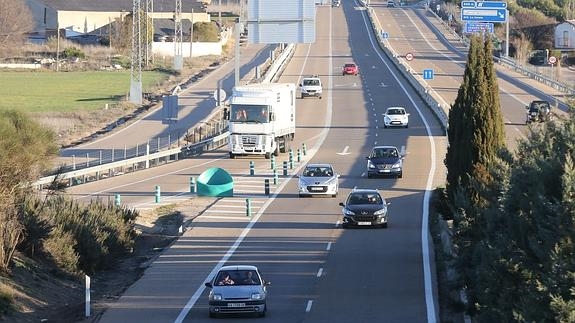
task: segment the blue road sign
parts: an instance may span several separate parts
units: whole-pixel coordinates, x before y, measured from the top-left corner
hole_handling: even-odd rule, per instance
[[[426,80],[432,80],[434,77],[434,73],[433,69],[424,69],[423,72],[423,79]]]
[[[461,3],[461,7],[464,8],[507,8],[507,3],[502,1],[480,1],[482,2],[474,1],[462,1]]]
[[[484,1],[480,2],[476,2],[476,8],[503,8],[503,9],[507,8],[507,3],[502,1]]]
[[[461,11],[461,17],[462,21],[488,22],[507,22],[507,9],[495,9],[479,8],[475,9],[467,8],[463,8]]]
[[[494,23],[473,22],[466,22],[465,25],[465,33],[494,33]]]

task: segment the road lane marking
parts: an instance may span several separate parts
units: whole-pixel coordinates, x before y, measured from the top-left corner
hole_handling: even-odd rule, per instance
[[[327,246],[326,247],[326,251],[332,250],[331,249],[332,242],[328,242]]]
[[[362,13],[363,22],[365,27],[368,32],[368,36],[372,47],[382,62],[389,69],[390,73],[404,92],[414,108],[418,113],[425,126],[431,150],[430,159],[430,170],[428,175],[422,208],[421,239],[424,283],[427,320],[428,323],[435,323],[437,320],[437,314],[435,308],[435,301],[433,291],[431,271],[431,255],[429,241],[428,223],[429,219],[429,207],[431,194],[433,190],[433,182],[436,165],[436,153],[435,142],[429,125],[425,117],[413,98],[409,93],[406,87],[400,80],[396,73],[385,60],[379,50],[378,52],[379,44],[374,43],[373,34],[371,27],[371,23],[367,21],[366,14]]]
[[[323,270],[323,268],[319,268],[318,273],[317,271],[316,277],[318,277],[318,278],[322,276]]]
[[[306,308],[306,312],[308,313],[311,311],[312,303],[313,305],[313,300],[308,300]]]
[[[238,238],[203,281],[206,281],[211,277],[213,277],[234,253],[235,251],[267,208],[274,200],[287,184],[290,180],[285,180],[266,201],[248,223]],[[332,92],[328,90],[327,99],[326,120],[324,126],[319,134],[314,136],[310,139],[318,138],[316,143],[308,151],[308,158],[311,160],[317,152],[327,137],[332,120],[333,101]],[[200,285],[184,306],[176,319],[173,323],[182,323],[189,312],[201,296],[206,288],[203,282]],[[333,69],[332,42],[332,17],[330,10],[329,21],[329,49],[328,70]],[[310,43],[298,80],[303,75],[303,71],[309,55],[311,45]],[[301,163],[289,176],[290,179],[304,167],[306,163]],[[332,88],[333,82],[333,75],[330,74],[328,78],[328,88]],[[307,302],[310,309],[311,309],[311,302]]]

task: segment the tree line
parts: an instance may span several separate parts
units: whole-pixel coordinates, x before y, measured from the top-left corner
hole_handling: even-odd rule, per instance
[[[454,244],[457,251],[455,266],[460,278],[457,288],[466,290],[467,296],[466,311],[478,322],[575,322],[575,112],[571,107],[567,117],[529,127],[528,135],[519,141],[516,151],[510,151],[504,143],[504,125],[500,108],[498,85],[491,53],[491,41],[475,34],[471,39],[466,69],[457,97],[449,112],[448,148],[445,162],[448,173],[444,196],[446,216],[453,219]]]

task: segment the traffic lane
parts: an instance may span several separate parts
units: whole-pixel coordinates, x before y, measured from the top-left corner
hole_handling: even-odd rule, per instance
[[[184,101],[180,103],[181,112],[179,117],[184,119],[172,124],[163,122],[163,111],[159,108],[146,114],[138,121],[112,132],[108,135],[85,144],[67,149],[61,150],[61,157],[84,156],[88,153],[102,150],[106,151],[112,148],[122,149],[138,145],[145,145],[148,139],[166,136],[171,132],[174,138],[179,134],[185,133],[185,129],[194,125],[209,115],[215,107],[214,101],[202,95],[208,88],[211,93],[217,89],[218,83],[221,79],[228,87],[233,86],[234,72],[234,61],[233,58],[207,74],[204,78],[193,84],[183,92]],[[240,59],[241,68],[240,72],[242,76],[247,75],[256,66],[263,64],[268,57],[272,45],[250,45],[242,48],[242,55]],[[184,118],[191,113],[190,111],[196,109],[202,110],[193,118]],[[186,95],[191,95],[195,93],[196,99],[186,99]]]
[[[265,211],[259,220],[225,264],[253,264],[260,268],[265,279],[270,281],[268,305],[269,310],[264,321],[277,322],[302,322],[308,300],[313,297],[317,274],[333,242],[332,231],[337,209],[335,205],[329,211],[314,202],[318,200],[332,200],[328,198],[297,198],[297,191],[282,192]],[[186,317],[186,321],[202,321],[206,316],[207,291],[205,291],[202,298]],[[231,315],[227,318],[233,321],[246,318],[244,316]]]
[[[515,107],[519,106],[523,106],[532,100],[537,98],[533,96],[532,89],[524,84],[502,73],[498,73],[498,81],[501,92],[500,98],[507,137],[507,143],[511,150],[515,149],[517,140],[523,137],[525,132],[524,124],[522,121],[525,117],[523,111]],[[454,102],[457,96],[458,90],[461,82],[452,77],[450,78],[440,79],[445,75],[434,73],[434,79],[426,82],[433,88],[448,102]],[[465,64],[444,56],[450,59],[438,59],[435,64],[438,66],[447,66],[442,70],[444,71],[450,68],[452,75],[463,75],[465,68]],[[421,33],[430,34],[430,30],[425,31],[429,26],[417,18],[420,16],[406,10],[406,17],[421,27],[416,29]],[[416,42],[411,46],[421,46],[427,50],[448,50],[448,48],[438,48],[429,43],[427,45]],[[420,69],[425,68],[419,60],[415,59],[409,63],[411,67]],[[405,46],[406,43],[394,42],[400,46]]]
[[[230,248],[236,243],[250,222],[258,219],[248,219],[244,216],[238,216],[233,217],[229,216],[224,219],[210,216],[200,216],[194,220],[194,226],[186,231],[183,235],[160,255],[145,271],[142,277],[127,289],[118,301],[107,304],[111,308],[106,311],[99,321],[103,323],[120,322],[174,322],[196,290],[205,290],[204,284],[222,258],[229,257]],[[207,318],[207,310],[201,315]]]
[[[514,72],[500,64],[494,64],[497,71],[497,77],[513,85],[529,96],[519,102],[529,102],[533,100],[547,100],[551,102],[559,101],[558,106],[562,112],[568,111],[568,106],[563,102],[564,94],[554,89],[543,84],[518,73]],[[463,59],[462,63],[464,68],[467,55],[467,49],[461,46],[461,41],[450,33],[442,33],[444,26],[437,20],[433,14],[428,11],[419,9],[413,11],[420,19],[422,23],[435,33],[447,50],[460,55]],[[516,94],[515,90],[511,87],[506,94]],[[420,22],[414,19],[414,22],[419,25]],[[431,38],[435,37],[430,35]]]

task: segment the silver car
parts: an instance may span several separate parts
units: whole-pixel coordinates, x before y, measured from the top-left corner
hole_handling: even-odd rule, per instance
[[[339,174],[337,174],[331,164],[326,164],[317,163],[313,164],[308,164],[299,177],[298,185],[299,197],[318,195],[328,195],[332,197],[337,197],[339,186]]]
[[[267,309],[266,301],[267,291],[267,287],[271,283],[264,280],[256,266],[246,265],[241,265],[237,266],[225,266],[221,268],[215,276],[212,281],[206,282],[205,286],[211,289],[209,293],[209,316],[213,318],[219,314],[234,313],[252,313],[261,317],[265,316]]]

